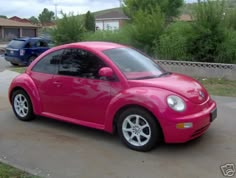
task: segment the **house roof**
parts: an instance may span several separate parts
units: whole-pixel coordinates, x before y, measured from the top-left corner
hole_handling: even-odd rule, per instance
[[[34,27],[36,28],[39,27],[30,23],[25,23],[12,20],[1,18],[0,19],[0,26],[9,27]]]
[[[123,8],[112,8],[114,9],[109,9],[101,11],[95,12],[95,18],[96,20],[111,19],[129,19],[124,13],[122,9]]]
[[[24,23],[31,23],[28,19],[24,18],[23,19],[17,16],[12,16],[14,17],[9,18],[9,20],[12,20]]]

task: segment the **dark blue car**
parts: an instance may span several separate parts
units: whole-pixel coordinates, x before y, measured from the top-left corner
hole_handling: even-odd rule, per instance
[[[50,40],[44,39],[45,38],[35,37],[31,38],[27,37],[28,38],[20,38],[12,40],[7,46],[6,48],[5,55],[5,60],[9,61],[12,65],[28,65],[38,56],[42,53],[49,49],[49,46]]]

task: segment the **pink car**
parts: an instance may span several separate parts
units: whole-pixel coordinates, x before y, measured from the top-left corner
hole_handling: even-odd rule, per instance
[[[187,76],[179,74],[167,72],[145,55],[131,48],[119,44],[103,42],[83,42],[68,44],[50,49],[41,55],[26,69],[25,73],[18,76],[13,80],[9,89],[9,98],[13,108],[16,117],[23,121],[28,121],[33,119],[35,115],[47,117],[106,131],[111,133],[118,131],[121,139],[125,145],[132,149],[139,151],[148,151],[155,147],[163,138],[166,143],[181,143],[186,142],[202,135],[208,128],[217,115],[216,103],[211,98],[204,87],[195,80]]]

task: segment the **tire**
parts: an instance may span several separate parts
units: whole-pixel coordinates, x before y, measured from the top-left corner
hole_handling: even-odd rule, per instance
[[[29,65],[38,57],[34,56],[30,56],[32,57],[29,57],[28,61],[28,65]]]
[[[18,64],[11,62],[10,63],[14,66],[18,66]]]
[[[30,99],[26,92],[22,90],[17,90],[13,92],[11,99],[12,106],[14,113],[19,120],[24,121],[30,121],[34,119],[35,117],[33,110],[32,104]]]
[[[141,151],[144,152],[149,151],[154,148],[161,139],[162,134],[161,129],[157,121],[156,120],[150,113],[143,109],[138,107],[134,107],[128,109],[121,113],[118,119],[117,127],[120,138],[123,143],[129,148],[137,151]]]

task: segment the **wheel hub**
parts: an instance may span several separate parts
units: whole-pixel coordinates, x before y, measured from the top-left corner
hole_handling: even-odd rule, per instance
[[[135,135],[139,135],[141,133],[141,129],[140,126],[136,125],[134,125],[132,129],[132,131]]]
[[[19,103],[20,108],[23,108],[24,107],[24,103],[22,102]]]
[[[129,143],[130,144],[134,146],[139,146],[137,147],[143,146],[148,143],[151,138],[151,129],[149,124],[145,118],[141,116],[136,114],[131,114],[133,115],[128,115],[124,120],[122,126],[122,131],[125,138]]]

